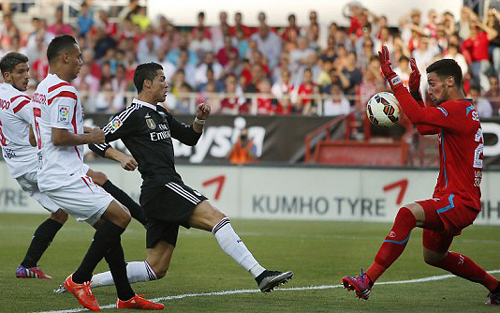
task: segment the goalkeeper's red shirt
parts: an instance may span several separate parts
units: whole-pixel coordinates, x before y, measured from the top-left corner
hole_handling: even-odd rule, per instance
[[[415,124],[422,135],[438,134],[440,154],[440,170],[433,197],[438,198],[452,194],[461,198],[466,206],[477,211],[481,211],[480,195],[481,197],[480,185],[482,177],[483,157],[483,134],[478,114],[471,99],[449,100],[436,107],[427,107],[415,100],[404,86],[401,84],[395,88],[394,93],[407,117]]]

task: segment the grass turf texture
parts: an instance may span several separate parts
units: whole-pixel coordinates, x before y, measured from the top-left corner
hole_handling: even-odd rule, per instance
[[[368,268],[379,246],[390,228],[390,224],[370,223],[233,220],[233,227],[263,266],[275,270],[294,270],[295,278],[283,288],[340,284],[343,275],[358,275],[361,268]],[[498,308],[484,306],[487,290],[480,285],[458,278],[451,278],[439,281],[408,284],[375,286],[369,301],[357,301],[352,293],[342,289],[275,291],[270,294],[248,293],[212,296],[208,295],[163,301],[167,312],[399,312],[441,312],[445,310],[452,312],[492,312]],[[93,235],[93,231],[87,224],[79,224],[70,218],[40,261],[41,268],[54,280],[15,279],[15,269],[22,259],[35,229],[46,217],[41,215],[0,214],[0,289],[2,293],[0,300],[0,312],[32,312],[81,308],[71,294],[57,294],[51,293],[80,263]],[[159,281],[134,284],[133,288],[138,293],[145,294],[148,299],[185,294],[258,288],[253,278],[221,250],[211,234],[203,231],[182,229],[168,275]],[[456,238],[451,249],[470,257],[487,270],[500,269],[499,257],[500,253],[499,228],[491,226],[471,226],[461,236]],[[444,271],[427,265],[422,260],[421,229],[415,229],[405,252],[379,281],[396,281],[448,274]],[[127,260],[145,260],[144,229],[134,220],[122,237]],[[113,286],[94,289],[94,293],[101,306],[113,303],[117,300]],[[107,264],[102,260],[95,273],[107,270]]]

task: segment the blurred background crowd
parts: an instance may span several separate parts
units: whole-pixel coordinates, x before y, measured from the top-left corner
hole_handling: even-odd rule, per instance
[[[99,9],[92,1],[82,1],[80,9],[64,12],[62,6],[54,5],[54,16],[33,14],[30,26],[20,27],[15,22],[15,14],[28,10],[27,5],[3,2],[0,29],[0,57],[10,51],[17,51],[28,55],[31,68],[31,90],[47,75],[48,67],[46,56],[47,45],[54,36],[68,33],[76,37],[82,50],[84,64],[78,78],[73,82],[81,94],[86,111],[90,113],[115,113],[127,106],[134,94],[133,73],[138,63],[155,62],[162,64],[170,85],[170,91],[166,104],[175,114],[191,114],[196,103],[204,101],[210,104],[215,114],[233,114],[284,115],[293,114],[330,116],[341,115],[356,111],[359,118],[363,117],[366,103],[373,94],[388,88],[380,73],[377,51],[384,45],[389,47],[394,68],[403,81],[407,81],[410,73],[409,59],[414,56],[422,74],[429,64],[439,58],[453,58],[461,65],[464,74],[466,94],[475,99],[479,114],[483,117],[498,116],[500,107],[500,12],[490,8],[483,19],[465,5],[459,17],[447,12],[411,10],[398,21],[388,21],[388,16],[378,16],[358,3],[352,3],[344,12],[344,20],[326,21],[327,28],[319,26],[320,12],[310,11],[308,20],[298,21],[293,13],[280,25],[269,25],[264,11],[253,17],[240,12],[230,16],[224,11],[220,11],[218,25],[206,25],[204,12],[195,13],[196,27],[176,25],[165,15],[153,20],[146,15],[147,8],[132,0],[128,6],[106,10]],[[258,27],[247,27],[244,21],[256,18]],[[422,92],[425,96],[426,84],[425,75],[422,75]]]

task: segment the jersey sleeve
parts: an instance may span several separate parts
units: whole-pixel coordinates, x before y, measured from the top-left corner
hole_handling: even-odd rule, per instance
[[[192,125],[187,125],[178,121],[178,120],[174,118],[171,114],[167,113],[167,117],[166,118],[170,128],[172,137],[187,145],[192,146],[196,145],[198,141],[202,134],[194,131]]]
[[[138,131],[141,124],[137,122],[137,116],[132,108],[128,108],[116,115],[102,128],[105,134],[105,142],[111,142],[121,138],[127,137],[129,135]]]
[[[32,119],[31,108],[32,108],[31,104],[31,100],[28,96],[22,95],[18,95],[18,96],[12,98],[10,101],[13,108],[12,111],[14,114],[24,121],[28,123],[30,123]]]
[[[444,128],[451,131],[460,131],[460,123],[461,119],[457,118],[456,110],[452,107],[453,105],[449,103],[444,103],[437,107],[421,107],[415,99],[410,94],[402,84],[394,89],[394,94],[398,100],[404,111],[412,123],[418,125],[418,124],[431,126],[440,128]]]
[[[102,157],[105,157],[106,150],[110,148],[111,147],[109,144],[105,143],[106,144],[90,144],[88,145],[90,150]]]
[[[64,129],[68,129],[68,130],[76,128],[76,111],[78,100],[76,92],[73,88],[64,88],[68,89],[60,92],[48,100],[48,103],[50,115],[50,127],[55,128]]]

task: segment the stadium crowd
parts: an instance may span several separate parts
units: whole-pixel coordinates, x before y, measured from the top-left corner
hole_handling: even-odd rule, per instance
[[[483,117],[498,116],[500,107],[500,12],[490,8],[483,20],[470,8],[464,6],[459,17],[447,12],[413,10],[398,21],[398,27],[389,27],[388,17],[376,15],[368,9],[354,4],[345,13],[345,20],[329,22],[328,27],[321,27],[319,12],[309,12],[309,21],[298,21],[294,14],[289,14],[286,26],[268,25],[264,11],[258,14],[258,27],[245,26],[243,12],[235,13],[232,21],[226,12],[220,11],[218,25],[206,26],[204,12],[198,12],[196,27],[175,26],[165,15],[152,20],[146,15],[146,8],[138,5],[138,1],[133,0],[117,16],[119,23],[110,20],[108,11],[95,8],[84,1],[79,10],[72,12],[71,24],[65,20],[62,6],[57,7],[54,22],[40,16],[33,16],[31,31],[23,34],[13,20],[14,11],[3,10],[3,22],[0,26],[0,57],[10,51],[22,52],[29,57],[32,75],[31,90],[47,75],[46,46],[55,35],[68,34],[75,36],[82,48],[84,64],[75,85],[81,93],[87,112],[116,113],[127,105],[127,94],[134,91],[132,77],[137,64],[156,61],[162,65],[170,82],[170,92],[166,104],[176,114],[192,113],[196,102],[207,101],[215,114],[270,114],[338,115],[356,111],[362,112],[367,101],[373,94],[387,89],[376,53],[384,45],[388,46],[396,73],[406,82],[410,74],[409,58],[415,57],[421,72],[432,62],[442,57],[455,59],[464,71],[466,93],[475,99],[479,114]],[[425,95],[425,74],[422,80],[422,90]]]

